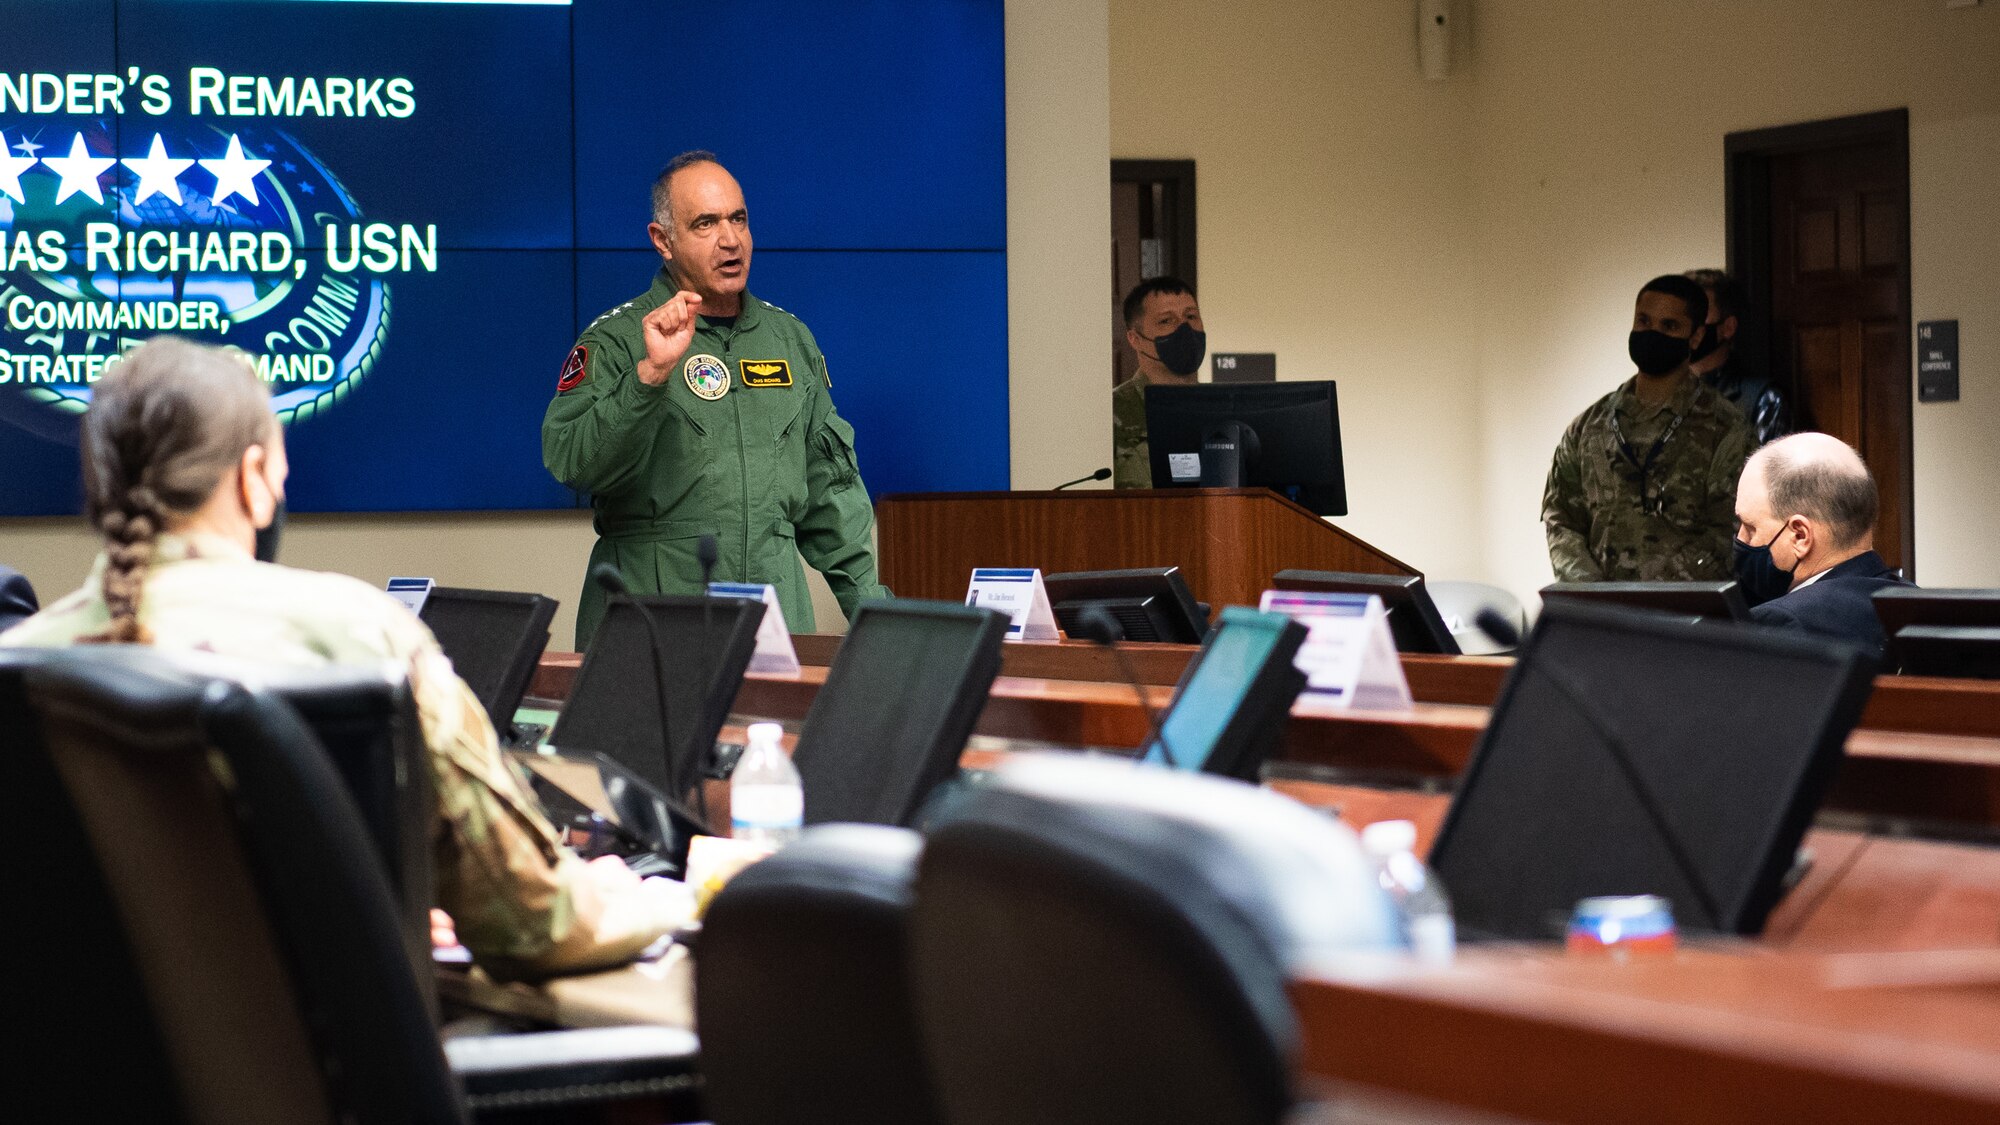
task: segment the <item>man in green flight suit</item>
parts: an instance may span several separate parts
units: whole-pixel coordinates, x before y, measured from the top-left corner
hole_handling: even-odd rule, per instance
[[[1691,371],[1691,349],[1700,344],[1708,298],[1696,282],[1675,274],[1649,280],[1638,295],[1627,349],[1638,373],[1576,417],[1558,444],[1546,482],[1542,513],[1553,571],[1557,581],[1721,581],[1733,577],[1731,539],[1736,526],[1734,486],[1753,442],[1742,412]]]
[[[851,617],[861,601],[889,593],[877,583],[870,500],[859,475],[851,426],[833,410],[825,358],[799,319],[747,292],[752,243],[742,189],[710,152],[692,151],[674,158],[653,184],[650,239],[665,262],[649,291],[603,314],[584,331],[565,362],[542,429],[543,462],[557,479],[592,496],[597,534],[589,564],[613,563],[635,593],[699,593],[703,577],[696,546],[704,535],[716,535],[720,551],[714,580],[773,584],[791,630],[810,632],[815,623],[800,554],[825,576],[843,611]],[[576,645],[586,649],[604,610],[604,592],[587,580],[579,600]]]

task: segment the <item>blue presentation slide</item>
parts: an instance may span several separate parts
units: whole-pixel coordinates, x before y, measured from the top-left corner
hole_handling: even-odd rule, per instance
[[[745,183],[756,241],[751,290],[805,318],[826,350],[872,491],[1007,487],[1003,98],[999,2],[826,5],[805,0],[721,5],[733,17],[677,27],[685,6],[625,0],[531,3],[365,0],[12,0],[0,49],[0,515],[66,515],[80,510],[75,430],[96,381],[123,350],[167,332],[241,349],[270,385],[292,456],[291,504],[299,511],[552,509],[585,503],[541,468],[538,430],[562,361],[581,324],[646,288],[659,264],[645,237],[647,189],[661,164],[684,148],[714,149]],[[708,65],[705,40],[728,30],[745,57],[726,67]]]

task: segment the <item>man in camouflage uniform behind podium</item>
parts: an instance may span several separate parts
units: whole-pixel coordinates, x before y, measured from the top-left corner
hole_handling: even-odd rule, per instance
[[[1113,456],[1113,488],[1151,488],[1152,483],[1144,388],[1149,385],[1195,385],[1206,346],[1205,330],[1193,291],[1176,277],[1162,276],[1143,281],[1125,298],[1121,311],[1127,328],[1125,339],[1137,362],[1138,372],[1113,390],[1114,441]]]
[[[1543,517],[1554,575],[1558,581],[1719,581],[1731,578],[1735,485],[1753,442],[1741,411],[1693,374],[1689,360],[1691,342],[1698,344],[1707,310],[1706,295],[1697,283],[1676,275],[1653,279],[1640,292],[1627,348],[1638,370],[1633,377],[1576,417],[1557,446],[1545,488]]]

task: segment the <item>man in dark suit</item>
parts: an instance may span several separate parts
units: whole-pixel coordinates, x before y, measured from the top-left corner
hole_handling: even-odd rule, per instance
[[[39,607],[34,591],[25,576],[9,567],[0,564],[0,633],[4,631],[20,621],[36,613]]]
[[[1739,523],[1734,545],[1736,578],[1752,606],[1752,618],[1759,623],[1853,641],[1879,656],[1886,640],[1871,601],[1874,591],[1903,581],[1872,548],[1879,496],[1872,476],[1857,452],[1841,440],[1822,433],[1801,433],[1777,440],[1759,449],[1745,465],[1737,491],[1736,510]]]

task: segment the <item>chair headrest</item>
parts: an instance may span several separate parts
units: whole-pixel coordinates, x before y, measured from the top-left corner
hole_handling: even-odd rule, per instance
[[[1287,971],[1296,972],[1321,957],[1394,945],[1396,932],[1391,907],[1354,832],[1334,818],[1272,791],[1220,776],[1135,765],[1123,760],[1066,754],[1023,754],[1010,757],[981,784],[971,784],[941,806],[930,827],[934,834],[977,823],[1017,827],[1139,878],[1181,880],[1196,872],[1218,907],[1249,919]]]
[[[721,895],[735,901],[762,894],[786,894],[819,890],[837,892],[850,899],[870,899],[888,907],[903,908],[909,904],[914,870],[923,846],[922,836],[908,829],[868,824],[828,824],[811,827],[775,855],[744,870],[729,883]]]

